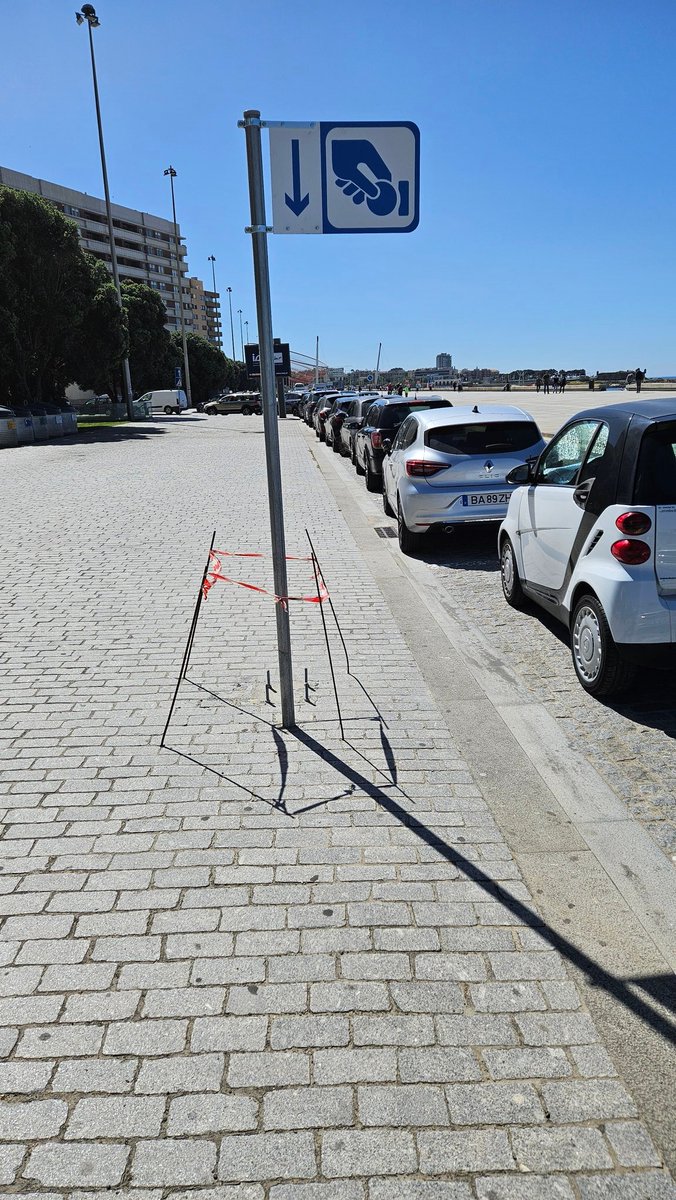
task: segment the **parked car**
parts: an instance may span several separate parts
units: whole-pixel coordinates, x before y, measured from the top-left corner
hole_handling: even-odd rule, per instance
[[[337,393],[323,395],[319,398],[312,415],[312,425],[318,438],[321,442],[325,440],[324,421],[332,409],[335,401],[337,397]]]
[[[463,524],[499,520],[505,516],[513,485],[506,482],[509,471],[531,459],[535,461],[545,446],[541,433],[532,417],[520,408],[493,405],[483,408],[463,406],[410,413],[402,423],[393,441],[383,437],[383,503],[386,514],[397,517],[399,544],[404,553],[414,553],[426,532],[436,527],[449,531]]]
[[[153,413],[163,412],[167,415],[175,414],[179,415],[188,409],[188,401],[184,389],[174,388],[149,391],[138,398],[140,402],[149,402]]]
[[[339,438],[340,430],[347,415],[353,411],[353,407],[359,398],[358,393],[341,393],[334,402],[332,408],[324,420],[324,439],[327,445],[331,446],[334,452],[339,452],[340,447]],[[372,392],[362,397],[368,405],[380,396],[378,392]]]
[[[225,415],[233,413],[240,413],[246,415],[262,415],[262,405],[260,393],[254,392],[240,392],[225,394],[204,404],[202,411],[210,415]]]
[[[640,664],[676,665],[676,398],[641,399],[583,411],[572,418],[552,440],[535,464],[520,466],[509,474],[508,481],[518,486],[512,495],[498,538],[503,591],[508,604],[520,608],[529,597],[569,627],[574,668],[582,687],[596,697],[617,695],[629,687]]]
[[[373,394],[363,394],[350,401],[350,409],[340,426],[339,433],[339,453],[350,458],[354,464],[354,441],[356,433],[363,423],[365,414],[374,401]]]
[[[287,415],[301,416],[301,409],[307,398],[307,393],[305,392],[291,390],[285,394],[285,404]]]
[[[357,430],[354,441],[354,463],[357,474],[366,476],[366,486],[368,490],[374,492],[382,490],[382,463],[385,453],[383,445],[384,439],[393,440],[400,425],[410,413],[443,407],[448,408],[453,406],[449,399],[436,396],[403,399],[398,396],[394,397],[383,397],[371,404],[365,415],[363,426]]]
[[[304,421],[312,428],[314,411],[318,404],[323,403],[328,396],[332,400],[337,394],[336,389],[320,389],[312,392],[304,408]]]

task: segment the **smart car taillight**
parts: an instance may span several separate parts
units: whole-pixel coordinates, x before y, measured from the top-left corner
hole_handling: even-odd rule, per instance
[[[627,511],[616,518],[616,526],[622,533],[633,536],[641,535],[646,533],[650,530],[652,523],[651,518],[646,514],[642,512],[632,511]]]
[[[626,565],[641,565],[649,560],[651,553],[651,548],[646,542],[634,539],[621,539],[613,543],[610,548],[612,554],[617,560]]]
[[[411,459],[406,461],[406,474],[412,477],[427,477],[432,476],[445,469],[447,464],[426,460]]]

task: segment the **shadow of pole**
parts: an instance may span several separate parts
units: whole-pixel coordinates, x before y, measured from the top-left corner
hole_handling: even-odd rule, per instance
[[[591,986],[604,990],[622,1005],[648,1024],[667,1041],[676,1044],[676,1026],[632,991],[627,982],[611,974],[565,937],[550,926],[526,904],[515,897],[500,883],[491,879],[481,868],[443,840],[416,817],[404,809],[395,799],[347,764],[297,726],[289,733],[333,766],[335,770],[368,795],[417,836],[425,844],[462,872],[465,877],[479,885],[491,899],[502,905],[521,923],[534,930],[569,962],[585,974]],[[634,984],[641,987],[640,981],[635,979]]]

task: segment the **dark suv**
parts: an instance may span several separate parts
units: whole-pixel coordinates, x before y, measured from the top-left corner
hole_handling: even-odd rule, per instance
[[[373,403],[365,414],[364,423],[357,431],[354,438],[354,455],[353,460],[357,474],[366,476],[365,480],[367,489],[372,492],[382,491],[382,463],[388,446],[393,440],[401,424],[408,415],[417,411],[448,407],[453,407],[451,401],[441,397],[427,397],[403,399],[398,396],[383,398]]]

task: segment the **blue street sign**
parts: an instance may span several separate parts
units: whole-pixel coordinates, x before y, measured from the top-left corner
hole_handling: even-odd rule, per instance
[[[269,129],[273,216],[273,233],[343,233],[410,232],[418,226],[419,218],[420,133],[417,126],[410,122],[338,122],[291,123],[263,122]]]
[[[179,366],[175,366],[175,388],[182,388],[183,384],[182,379],[182,368]]]

